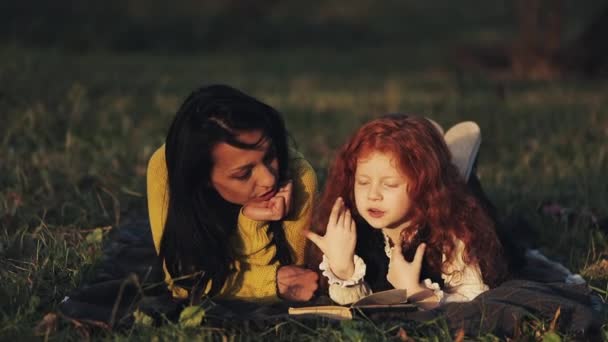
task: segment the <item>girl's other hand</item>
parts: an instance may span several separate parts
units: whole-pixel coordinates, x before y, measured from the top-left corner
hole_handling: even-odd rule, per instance
[[[408,297],[422,290],[420,283],[420,275],[426,244],[422,243],[417,248],[412,262],[408,262],[403,256],[401,244],[395,244],[392,252],[387,275],[387,279],[394,288],[401,289],[406,289]]]
[[[283,299],[289,301],[307,301],[311,299],[318,287],[318,274],[312,270],[292,265],[281,266],[277,271],[277,283],[278,295]]]
[[[335,202],[329,218],[325,235],[321,236],[313,232],[307,232],[306,237],[312,241],[324,254],[328,260],[331,271],[339,278],[344,280],[350,278],[354,272],[354,254],[356,242],[356,225],[351,216],[349,209],[345,207],[342,198],[338,198]]]
[[[291,180],[285,185],[278,189],[277,193],[270,199],[266,201],[261,201],[257,202],[253,201],[243,206],[243,214],[250,219],[258,221],[278,221],[285,218],[289,213],[291,206],[293,184]]]

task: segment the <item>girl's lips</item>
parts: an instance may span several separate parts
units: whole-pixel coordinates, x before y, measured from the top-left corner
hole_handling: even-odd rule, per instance
[[[368,209],[367,211],[370,216],[374,218],[379,218],[383,216],[385,212],[377,209]]]

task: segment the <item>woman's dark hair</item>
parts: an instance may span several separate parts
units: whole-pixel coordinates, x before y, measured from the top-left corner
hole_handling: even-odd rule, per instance
[[[223,142],[242,149],[255,149],[268,138],[278,160],[278,184],[288,178],[288,146],[286,129],[281,115],[273,108],[233,88],[223,85],[209,85],[201,88],[192,93],[180,107],[170,127],[166,140],[166,159],[169,193],[168,208],[160,250],[160,257],[165,261],[167,269],[173,278],[184,278],[175,282],[180,286],[193,289],[192,298],[199,295],[211,280],[210,296],[219,293],[231,271],[235,257],[230,247],[230,238],[236,230],[238,216],[240,207],[223,199],[210,183],[213,164],[212,150],[217,144]],[[277,260],[283,265],[292,263],[292,258],[286,242],[282,221],[272,221],[269,227],[270,243],[276,245],[276,254],[273,262]],[[239,132],[262,131],[262,138],[256,144],[245,144],[237,139]]]

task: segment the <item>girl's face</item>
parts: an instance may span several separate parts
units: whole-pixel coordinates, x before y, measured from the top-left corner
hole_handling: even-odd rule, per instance
[[[214,163],[211,173],[211,183],[218,193],[227,201],[235,204],[244,205],[253,201],[266,201],[273,197],[277,192],[278,169],[278,159],[269,140],[265,140],[255,149],[242,149],[223,142],[215,146],[212,152]],[[255,144],[263,137],[261,131],[254,131],[240,133],[236,139],[247,144]]]
[[[378,152],[372,152],[364,157],[357,160],[354,189],[354,195],[357,209],[359,213],[372,227],[380,229],[400,229],[405,227],[407,223],[404,219],[411,206],[411,201],[407,191],[408,182],[405,176],[397,167],[397,159],[390,154]]]

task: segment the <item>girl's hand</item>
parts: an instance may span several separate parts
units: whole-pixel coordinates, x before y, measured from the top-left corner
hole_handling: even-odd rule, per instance
[[[344,280],[350,278],[354,272],[354,253],[356,242],[356,224],[352,218],[349,210],[344,205],[342,198],[338,198],[335,202],[329,218],[325,235],[321,236],[310,231],[306,233],[306,237],[312,241],[324,253],[328,260],[330,268],[337,277]]]
[[[307,301],[312,298],[318,286],[318,274],[312,270],[292,265],[281,266],[277,271],[277,284],[278,294],[282,299],[290,301]]]
[[[293,184],[290,180],[286,185],[278,189],[277,193],[270,199],[266,201],[248,203],[243,208],[243,214],[250,219],[258,221],[278,221],[284,218],[288,215],[291,208],[291,203]]]
[[[407,290],[407,295],[409,296],[424,290],[420,285],[420,275],[422,263],[426,246],[424,243],[420,244],[416,250],[416,252],[412,262],[408,262],[404,257],[402,251],[402,247],[400,243],[396,243],[391,254],[387,279],[394,288]]]

